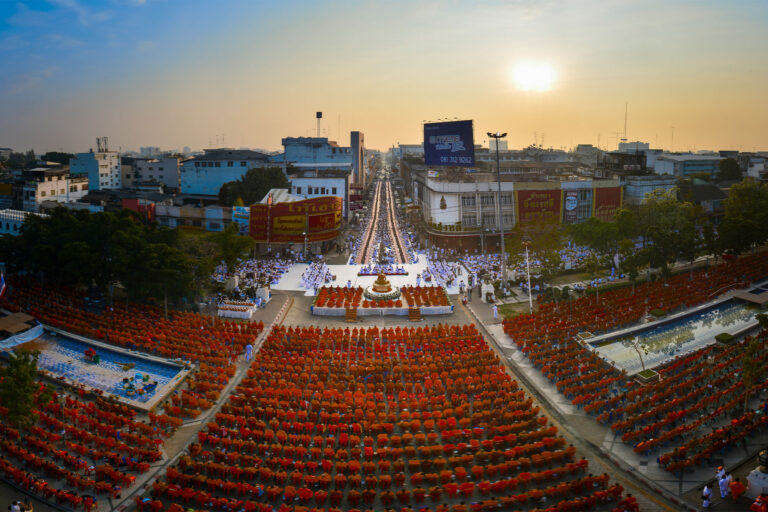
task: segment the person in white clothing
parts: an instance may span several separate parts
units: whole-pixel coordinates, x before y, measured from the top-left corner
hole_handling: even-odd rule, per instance
[[[493,312],[494,318],[496,321],[498,318],[498,308],[496,304],[494,304],[492,310],[493,308]]]
[[[718,483],[720,491],[720,495],[722,499],[724,499],[728,496],[729,492],[728,481],[727,477],[724,475],[722,475],[719,480]]]
[[[709,507],[711,503],[712,492],[710,487],[709,486],[705,484],[705,485],[702,491],[702,499],[703,503],[702,504],[703,508],[709,508]]]

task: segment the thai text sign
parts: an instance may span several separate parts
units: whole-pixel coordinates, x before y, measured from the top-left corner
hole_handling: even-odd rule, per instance
[[[424,156],[426,165],[465,166],[474,166],[475,160],[473,134],[473,121],[469,120],[437,123],[425,123],[424,128]]]
[[[595,188],[593,191],[593,216],[604,221],[612,221],[617,212],[621,208],[622,198],[622,187],[606,187],[604,188]]]
[[[517,215],[518,223],[522,224],[539,223],[559,223],[561,215],[561,190],[518,190],[516,193]]]
[[[329,240],[336,237],[342,220],[342,198],[326,196],[300,201],[274,204],[270,206],[263,204],[253,204],[250,209],[250,235],[258,242],[284,242],[303,243],[305,238],[310,242]]]

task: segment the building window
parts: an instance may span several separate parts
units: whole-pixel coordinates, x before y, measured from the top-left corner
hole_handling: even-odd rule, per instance
[[[475,206],[476,204],[476,197],[473,195],[464,195],[466,196],[462,196],[461,200],[462,202],[462,206],[468,207],[469,206]]]
[[[41,197],[45,197],[46,195],[46,191],[41,191],[40,194]]]
[[[297,194],[301,194],[302,192],[302,187],[296,187],[296,192]]]
[[[322,191],[319,193],[324,194],[326,193],[326,191],[325,187],[322,187],[321,190]]]
[[[233,161],[228,161],[227,164],[228,167],[233,167],[233,163],[234,165]]]
[[[247,165],[245,161],[241,161],[240,164],[241,167],[246,167],[246,165]]]
[[[494,199],[494,195],[490,194],[484,194],[482,195],[481,196],[481,205],[484,206],[493,206],[495,203]]]
[[[495,229],[496,227],[496,216],[492,214],[484,214],[482,217],[482,227],[491,229]]]
[[[219,161],[215,162],[215,167],[218,167],[216,168],[220,167],[221,162],[217,162]]]
[[[477,219],[475,215],[464,215],[462,218],[462,226],[465,227],[472,227],[477,225]]]
[[[65,189],[60,189],[60,194],[64,195],[63,194],[65,193]]]
[[[503,222],[505,227],[513,226],[514,222],[514,216],[511,214],[506,214],[502,215]]]
[[[501,197],[501,204],[504,206],[509,206],[513,205],[512,194],[503,194]]]
[[[336,195],[337,191],[336,187],[332,187],[332,194],[335,195]]]

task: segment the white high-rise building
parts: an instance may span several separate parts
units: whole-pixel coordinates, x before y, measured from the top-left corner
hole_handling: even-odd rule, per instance
[[[118,189],[122,188],[121,166],[119,153],[114,151],[94,152],[92,151],[85,153],[78,153],[75,158],[70,159],[70,174],[75,175],[88,175],[89,190],[99,190]]]

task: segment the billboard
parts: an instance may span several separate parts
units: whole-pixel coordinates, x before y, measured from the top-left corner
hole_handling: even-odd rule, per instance
[[[577,218],[578,196],[578,192],[575,190],[564,190],[563,221],[564,224],[571,224],[576,222]]]
[[[614,220],[614,216],[621,207],[622,201],[622,187],[602,187],[593,189],[593,216],[604,221],[610,221]]]
[[[331,240],[338,235],[342,217],[342,201],[341,197],[325,196],[295,202],[277,203],[272,205],[262,204],[255,204],[250,207],[250,236],[258,242],[293,243],[304,243],[305,235],[308,242]]]
[[[517,219],[519,224],[559,223],[561,216],[561,200],[562,192],[559,188],[550,190],[520,190],[516,191]]]
[[[248,234],[249,230],[250,211],[250,207],[239,206],[235,206],[232,210],[232,221],[238,225],[239,229],[239,234],[244,235]]]
[[[473,120],[468,120],[436,123],[425,123],[424,128],[424,156],[426,165],[463,166],[474,166],[475,162],[473,132]]]

